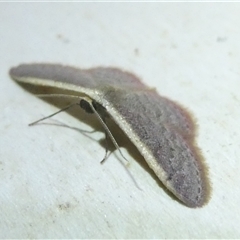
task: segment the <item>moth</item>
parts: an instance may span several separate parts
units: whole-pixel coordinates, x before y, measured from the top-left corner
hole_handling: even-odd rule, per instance
[[[170,191],[181,201],[187,206],[194,208],[203,206],[206,202],[208,198],[208,180],[203,157],[195,142],[196,128],[191,116],[186,110],[178,104],[164,97],[158,95],[155,89],[147,87],[134,75],[116,68],[104,68],[100,67],[85,70],[72,67],[55,64],[23,64],[10,69],[10,76],[15,80],[24,83],[46,87],[53,87],[63,90],[69,90],[75,93],[75,97],[79,99],[80,104],[86,111],[95,113],[103,125],[105,129],[108,129],[104,120],[105,116],[109,116],[122,130],[131,141],[135,145],[150,167],[166,187]],[[114,135],[110,138],[115,141]]]

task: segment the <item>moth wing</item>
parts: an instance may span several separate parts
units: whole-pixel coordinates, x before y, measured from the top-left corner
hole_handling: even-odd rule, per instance
[[[167,187],[171,191],[182,201],[187,205],[191,207],[198,207],[203,205],[206,200],[206,188],[205,175],[202,163],[202,156],[194,142],[194,134],[183,134],[185,126],[192,126],[189,116],[180,106],[166,99],[161,97],[154,90],[134,91],[107,89],[104,95],[109,104],[108,111],[117,124],[119,125],[135,145],[143,156],[149,165],[158,177]],[[190,132],[195,130],[187,127],[186,129]],[[179,120],[182,116],[183,125]]]
[[[196,207],[201,206],[205,203],[207,195],[207,189],[206,178],[202,162],[203,160],[200,152],[194,143],[195,131],[194,125],[189,114],[181,107],[177,104],[167,99],[160,96],[153,90],[147,87],[137,78],[132,74],[113,68],[97,68],[85,70],[54,64],[25,64],[11,69],[10,74],[13,79],[19,81],[37,85],[50,86],[65,90],[69,90],[88,95],[103,105],[114,120],[122,129],[138,149],[158,177],[167,187],[171,191],[182,201],[187,205],[191,207]]]

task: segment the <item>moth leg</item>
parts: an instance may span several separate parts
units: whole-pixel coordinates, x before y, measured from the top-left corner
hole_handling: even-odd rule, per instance
[[[119,152],[120,154],[127,163],[129,163],[129,162],[124,156],[118,144],[108,127],[105,122],[104,117],[105,116],[101,117],[101,116],[95,108],[91,99],[89,102],[88,100],[89,105],[99,120],[104,129],[106,133],[113,143],[116,148]],[[84,99],[85,101],[87,100],[85,99]]]
[[[103,164],[108,157],[109,147],[109,143],[108,145],[109,138],[107,133],[105,130],[105,155],[103,159],[102,159],[100,163]]]

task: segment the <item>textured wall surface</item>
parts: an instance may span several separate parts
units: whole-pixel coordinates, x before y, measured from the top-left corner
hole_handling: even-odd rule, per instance
[[[240,92],[240,3],[61,3],[0,3],[0,123],[0,238],[69,238],[73,237],[86,238],[231,238],[240,237],[240,208],[240,132]],[[93,115],[88,115],[77,108],[67,113],[60,114],[42,124],[28,128],[29,123],[58,110],[66,101],[61,100],[59,104],[54,100],[43,101],[19,86],[9,78],[8,70],[19,63],[41,62],[58,63],[85,68],[101,66],[113,66],[135,73],[147,85],[154,87],[160,94],[180,103],[192,112],[198,124],[197,142],[206,160],[212,187],[211,199],[206,206],[196,209],[187,208],[173,198],[160,183],[131,143],[113,124],[112,129],[124,155],[129,161],[128,167],[124,167],[125,162],[116,150],[103,165],[99,163],[104,156],[104,134]],[[78,129],[89,130],[96,129],[95,133],[81,133]]]

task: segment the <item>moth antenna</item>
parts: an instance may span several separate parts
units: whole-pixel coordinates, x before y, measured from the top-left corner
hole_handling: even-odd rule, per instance
[[[119,152],[120,154],[127,163],[129,163],[129,162],[124,156],[117,142],[113,136],[111,132],[105,122],[96,110],[92,104],[92,103],[89,98],[85,97],[81,97],[73,95],[61,94],[39,94],[36,96],[41,97],[62,97],[82,99],[88,102],[92,110],[95,114],[104,128],[106,137],[107,136],[109,136],[114,145]],[[72,103],[66,107],[50,115],[33,122],[28,125],[31,126],[32,126],[38,123],[39,122],[52,117],[56,115],[61,112],[65,111],[72,107],[76,105],[78,105],[81,107],[79,103]],[[108,147],[106,147],[106,150],[105,155],[102,161],[100,162],[102,163],[106,160],[108,151]]]
[[[105,132],[106,137],[106,141],[108,137],[109,136],[114,145],[119,152],[123,159],[129,164],[129,163],[128,159],[125,158],[118,144],[108,127],[105,122],[100,115],[96,110],[92,104],[92,102],[89,98],[85,97],[81,97],[73,95],[61,94],[39,94],[36,96],[41,97],[63,97],[82,99],[88,102],[92,110],[95,114],[99,120],[103,127]],[[35,125],[37,123],[46,119],[50,118],[59,113],[65,111],[74,106],[77,105],[81,107],[80,104],[81,103],[72,103],[64,108],[50,115],[40,119],[36,121],[29,124],[29,126]],[[135,185],[139,190],[142,190],[132,175],[127,171]],[[105,155],[101,162],[100,161],[101,165],[107,159],[108,149],[108,145],[107,145],[105,150]],[[124,166],[125,167],[126,167],[122,162],[121,162]]]
[[[59,113],[67,110],[75,105],[80,105],[77,103],[73,103],[64,108],[50,115],[33,122],[28,125],[31,126],[32,126],[39,122],[52,117],[55,115],[57,115]],[[85,98],[73,95],[61,94],[37,94],[36,96],[45,98],[52,97],[62,97],[82,99],[86,99]]]
[[[78,105],[78,103],[73,103],[64,108],[59,110],[59,111],[56,112],[52,114],[42,118],[29,124],[29,126],[32,126],[38,123],[39,122],[52,117],[55,115],[56,115],[61,112],[65,111],[72,107],[76,105]]]

